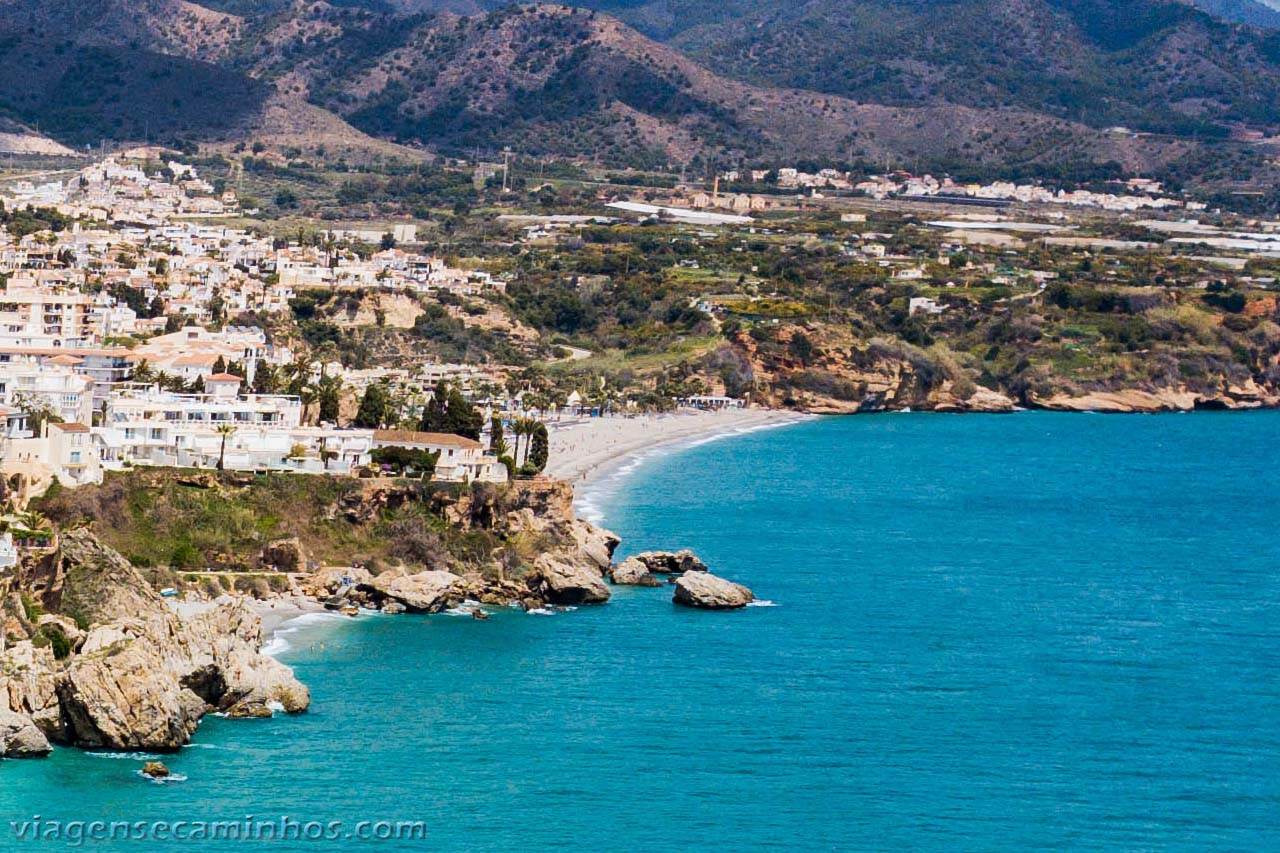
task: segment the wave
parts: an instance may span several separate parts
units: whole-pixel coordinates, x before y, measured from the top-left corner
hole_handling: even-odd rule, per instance
[[[341,614],[328,611],[318,611],[303,614],[286,621],[276,633],[292,633],[304,627],[333,622],[341,622],[346,621],[350,618]]]
[[[153,784],[165,784],[185,782],[189,778],[185,775],[172,773],[166,777],[149,777],[140,769],[136,771],[136,775]]]
[[[265,642],[260,651],[264,656],[275,657],[287,651],[292,647],[290,643],[282,637],[278,636],[278,631],[277,635]]]
[[[87,752],[86,755],[97,758],[103,758],[115,760],[150,761],[157,761],[161,759],[161,755],[142,752]]]
[[[480,602],[468,599],[457,605],[442,612],[446,615],[465,617],[472,617],[473,611],[477,609],[484,610]]]
[[[774,607],[778,606],[776,603],[770,600],[757,599],[747,604],[746,607]]]

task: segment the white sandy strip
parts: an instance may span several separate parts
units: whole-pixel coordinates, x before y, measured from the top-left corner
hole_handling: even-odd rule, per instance
[[[281,628],[308,615],[329,613],[321,604],[304,596],[296,595],[264,600],[244,599],[248,605],[261,619],[263,636],[266,643],[264,650],[271,654],[271,642]],[[185,620],[215,607],[224,602],[234,600],[233,596],[223,596],[213,601],[182,601],[170,599],[166,602],[179,618]]]
[[[670,414],[590,418],[576,422],[551,423],[548,475],[583,485],[623,458],[661,446],[708,435],[745,431],[757,427],[794,421],[800,417],[793,413],[762,409],[746,409],[709,412],[684,410]]]

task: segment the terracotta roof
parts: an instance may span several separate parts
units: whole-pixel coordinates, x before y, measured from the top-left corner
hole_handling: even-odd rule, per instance
[[[84,359],[67,354],[61,354],[47,359],[47,363],[62,365],[74,365],[83,363]]]
[[[240,382],[244,381],[242,377],[224,372],[210,375],[204,380],[207,382],[213,381],[214,382]]]
[[[411,431],[406,430],[374,430],[374,436],[375,442],[390,444],[417,444],[433,446],[456,447],[466,449],[482,449],[483,445],[478,441],[462,436],[451,434]]]
[[[187,366],[211,366],[218,361],[218,355],[208,354],[195,354],[176,358],[173,362],[174,367]]]
[[[58,429],[63,432],[74,433],[86,433],[90,432],[90,427],[82,423],[72,422],[66,423],[51,423],[50,426]]]

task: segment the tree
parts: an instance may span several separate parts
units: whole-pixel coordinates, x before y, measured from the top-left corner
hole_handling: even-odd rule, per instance
[[[526,435],[526,419],[522,418],[516,418],[512,424],[512,431],[515,436],[515,443],[513,455],[513,460],[518,466],[520,458],[521,437]]]
[[[353,424],[356,428],[373,429],[380,428],[393,421],[394,411],[388,387],[382,383],[374,383],[367,387],[359,405]]]
[[[508,449],[506,444],[502,418],[497,415],[491,416],[491,429],[489,449],[494,456],[500,458],[506,455]]]
[[[318,417],[320,421],[336,424],[339,418],[342,383],[339,378],[322,375],[316,388],[319,405]]]
[[[213,364],[212,371],[213,374],[222,374],[227,372],[227,364],[223,356],[219,355]]]
[[[529,462],[533,439],[537,428],[540,424],[536,419],[529,417],[524,417],[516,420],[513,426],[518,435],[526,436],[523,458],[519,453],[520,442],[517,440],[517,461],[523,464]]]
[[[221,294],[220,290],[215,289],[211,298],[208,304],[208,308],[210,315],[210,327],[216,330],[220,329],[225,321],[226,317],[226,304]]]
[[[533,428],[530,449],[528,455],[528,462],[534,466],[539,473],[545,470],[549,457],[549,436],[546,424],[537,421]]]
[[[272,394],[277,392],[279,385],[279,381],[276,369],[263,359],[259,359],[256,364],[252,386],[253,392],[259,394]]]
[[[236,427],[232,424],[221,424],[217,426],[216,431],[221,437],[219,458],[215,468],[219,471],[224,471],[225,455],[227,441],[229,436],[235,433]]]
[[[296,393],[302,405],[302,422],[305,424],[308,420],[308,413],[311,405],[317,400],[318,396],[316,388],[310,385],[306,385],[300,389]]]
[[[396,241],[394,237],[391,233],[384,233],[381,238],[380,243],[380,249],[385,251],[386,250],[394,249],[396,245]]]
[[[483,428],[483,414],[463,396],[461,392],[443,379],[437,385],[425,408],[419,426],[422,431],[454,434],[478,440]]]
[[[38,437],[42,436],[46,423],[63,423],[63,418],[56,413],[45,399],[39,398],[23,392],[17,392],[13,394],[12,401],[17,408],[28,415],[28,427],[34,436]]]
[[[144,360],[139,362],[130,375],[130,381],[140,383],[149,383],[155,381],[156,377],[154,370],[150,367],[149,363]]]

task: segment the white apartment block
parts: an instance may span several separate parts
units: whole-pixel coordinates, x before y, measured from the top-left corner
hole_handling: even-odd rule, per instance
[[[0,406],[29,411],[34,408],[42,408],[68,423],[92,424],[95,383],[91,378],[73,371],[71,367],[58,361],[64,356],[58,356],[42,364],[31,361],[0,363]]]

